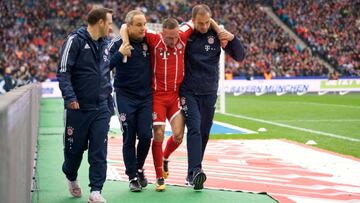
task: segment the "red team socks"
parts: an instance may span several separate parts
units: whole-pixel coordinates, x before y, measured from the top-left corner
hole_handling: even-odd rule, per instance
[[[174,135],[173,135],[168,139],[164,152],[164,158],[167,159],[169,158],[170,154],[174,152],[180,145],[182,143],[176,143],[174,139]]]
[[[157,179],[161,177],[163,177],[162,165],[163,157],[166,159],[168,159],[171,153],[172,153],[179,147],[181,143],[176,143],[174,140],[174,136],[172,135],[168,140],[165,149],[163,153],[162,146],[163,142],[161,140],[160,142],[158,141],[153,140],[152,144],[152,148],[153,160],[155,168],[156,176]]]
[[[152,144],[152,148],[153,160],[155,168],[156,176],[157,179],[161,177],[163,177],[162,166],[163,153],[162,148],[162,143],[164,142],[160,141],[161,142],[153,140]]]

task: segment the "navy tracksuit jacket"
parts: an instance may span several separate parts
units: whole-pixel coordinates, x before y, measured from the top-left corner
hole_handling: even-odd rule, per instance
[[[77,172],[80,166],[82,160],[83,152],[88,148],[89,175],[91,191],[101,191],[106,177],[107,164],[106,160],[107,152],[107,136],[109,128],[110,117],[113,110],[113,105],[111,95],[112,89],[110,81],[110,75],[108,41],[101,38],[94,42],[87,30],[87,26],[83,26],[75,32],[68,36],[62,48],[57,76],[64,101],[65,109],[64,157],[64,161],[62,169],[69,181],[73,181],[77,179]],[[68,104],[73,101],[78,101],[80,106],[79,110],[66,109]]]
[[[202,167],[201,163],[203,159],[204,153],[209,137],[210,130],[212,125],[217,97],[219,74],[219,61],[221,50],[220,42],[215,31],[210,28],[208,32],[203,34],[195,31],[190,37],[187,43],[185,54],[185,76],[180,91],[180,99],[183,111],[185,115],[185,122],[188,130],[187,135],[188,165],[188,178],[192,176],[194,171],[200,170]],[[245,53],[244,49],[239,39],[236,36],[225,48],[225,52],[238,61],[244,60]]]
[[[116,38],[109,44],[111,59],[110,68],[116,68],[115,81],[114,79],[115,95],[114,95],[120,123],[122,127],[123,137],[123,156],[127,174],[130,180],[136,177],[138,169],[142,169],[150,147],[152,135],[152,100],[151,79],[152,75],[150,57],[150,51],[148,46],[145,41],[134,41],[130,40],[130,43],[133,48],[131,57],[128,57],[127,62],[123,64],[123,56],[118,50],[122,43],[121,38]],[[136,150],[135,148],[136,136],[139,141]]]

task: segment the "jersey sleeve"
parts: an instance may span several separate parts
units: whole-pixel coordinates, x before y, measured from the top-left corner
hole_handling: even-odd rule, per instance
[[[182,40],[186,42],[189,38],[192,33],[193,33],[194,27],[193,23],[190,21],[180,26],[180,35],[182,39]]]
[[[145,36],[147,44],[152,47],[156,45],[155,43],[157,42],[160,37],[160,34],[152,30],[148,29],[146,29],[145,32]]]

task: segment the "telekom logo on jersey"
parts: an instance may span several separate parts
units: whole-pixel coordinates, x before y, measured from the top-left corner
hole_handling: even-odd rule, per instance
[[[168,58],[167,57],[169,54],[169,52],[165,51],[161,52],[160,55],[161,55],[163,60],[167,60]]]

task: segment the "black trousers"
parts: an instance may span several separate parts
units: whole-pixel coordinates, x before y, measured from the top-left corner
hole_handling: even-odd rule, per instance
[[[111,116],[107,100],[101,103],[98,109],[85,111],[86,110],[65,110],[65,117],[64,150],[64,161],[62,169],[68,180],[73,181],[77,179],[78,172],[82,159],[84,151],[88,149],[89,175],[91,191],[101,191],[106,178],[107,164],[106,158],[107,156],[107,137],[109,128],[110,116]]]
[[[195,170],[202,169],[202,163],[212,124],[215,110],[215,106],[217,98],[217,94],[205,95],[196,95],[192,93],[184,92],[180,92],[180,98],[183,112],[185,116],[185,123],[188,130],[187,133],[187,141],[188,163],[188,176],[192,177],[191,176]]]
[[[152,96],[140,99],[123,92],[120,90],[116,89],[115,96],[116,105],[121,126],[123,134],[123,156],[124,162],[126,169],[125,173],[127,174],[130,180],[137,176],[137,170],[143,168],[144,164],[150,148],[152,136]],[[136,147],[136,138],[138,138],[138,143]]]

